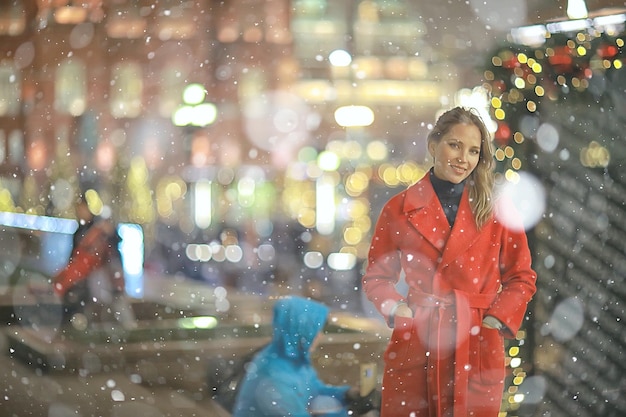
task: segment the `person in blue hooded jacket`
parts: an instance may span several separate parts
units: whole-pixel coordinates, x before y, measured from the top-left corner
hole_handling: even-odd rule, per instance
[[[248,364],[245,378],[237,395],[233,415],[235,417],[295,416],[300,417],[317,416],[348,417],[348,405],[352,398],[360,397],[358,388],[347,385],[337,386],[329,385],[320,380],[309,356],[315,348],[328,316],[328,308],[320,303],[299,297],[293,296],[277,300],[273,309],[273,336],[271,342],[256,355],[252,362]]]

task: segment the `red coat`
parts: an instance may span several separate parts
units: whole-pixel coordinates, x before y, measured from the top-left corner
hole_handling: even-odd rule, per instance
[[[385,365],[381,416],[497,417],[502,397],[505,372],[503,337],[514,337],[521,325],[529,301],[535,292],[536,273],[531,269],[531,257],[524,231],[508,230],[494,217],[479,230],[475,224],[469,204],[467,187],[463,193],[454,225],[451,229],[430,181],[428,174],[418,183],[392,198],[384,207],[377,223],[369,253],[367,271],[363,278],[363,288],[368,298],[387,320],[392,307],[401,301],[406,301],[414,313],[414,319],[396,318],[394,330],[384,356]],[[500,331],[480,326],[485,315],[494,316],[505,325]],[[402,274],[410,288],[406,297],[398,293],[395,286]]]

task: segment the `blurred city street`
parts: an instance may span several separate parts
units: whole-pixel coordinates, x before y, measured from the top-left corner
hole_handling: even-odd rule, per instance
[[[230,304],[228,311],[218,312],[215,291],[194,281],[154,276],[146,277],[145,298],[132,301],[138,324],[134,329],[117,328],[114,322],[92,323],[87,331],[42,324],[40,320],[51,320],[57,301],[51,300],[45,309],[49,317],[27,317],[40,315],[41,301],[29,295],[18,297],[14,291],[3,292],[1,308],[5,323],[0,337],[3,398],[0,402],[1,416],[65,416],[69,415],[86,416],[225,416],[229,415],[212,397],[211,377],[226,372],[236,359],[258,348],[268,341],[271,334],[270,299],[233,293],[224,297]],[[335,331],[327,331],[314,357],[321,374],[330,384],[358,384],[360,363],[376,363],[380,369],[380,355],[388,339],[388,330],[378,322],[349,314],[333,312]],[[208,318],[216,322],[212,325],[206,325]],[[23,309],[15,302],[20,298]],[[29,320],[32,326],[23,326]]]

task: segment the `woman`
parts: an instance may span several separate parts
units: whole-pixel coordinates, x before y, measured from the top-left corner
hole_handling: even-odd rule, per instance
[[[331,417],[348,417],[348,405],[354,400],[359,398],[358,388],[352,388],[348,385],[338,386],[327,385],[320,380],[310,358],[311,351],[315,349],[318,340],[328,316],[328,308],[321,303],[298,297],[287,297],[276,302],[273,311],[273,336],[269,345],[259,352],[247,367],[247,373],[237,397],[235,404],[234,417],[261,417],[268,416],[279,417],[292,416],[307,417],[313,415]]]
[[[502,397],[505,373],[503,337],[514,337],[521,325],[529,301],[535,292],[536,273],[531,269],[531,256],[523,229],[510,230],[498,221],[493,205],[494,163],[489,134],[483,122],[474,111],[458,107],[443,113],[428,136],[428,149],[434,160],[434,166],[427,175],[414,185],[389,200],[382,210],[374,232],[363,282],[364,293],[394,329],[384,356],[385,368],[383,383],[381,416],[497,417]],[[402,274],[409,287],[406,297],[400,294],[395,286]]]

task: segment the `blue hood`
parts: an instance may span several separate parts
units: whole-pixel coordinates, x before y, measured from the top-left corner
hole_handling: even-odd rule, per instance
[[[277,301],[274,306],[273,313],[273,337],[270,348],[277,354],[290,359],[310,361],[310,348],[316,335],[322,330],[326,322],[329,310],[325,305],[301,297],[291,296]]]

